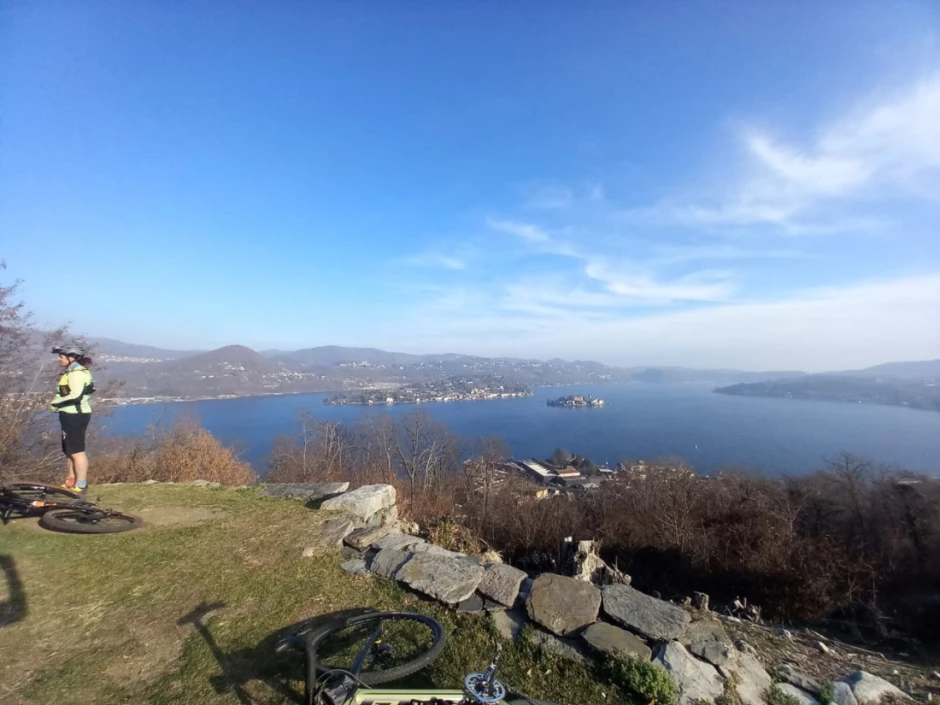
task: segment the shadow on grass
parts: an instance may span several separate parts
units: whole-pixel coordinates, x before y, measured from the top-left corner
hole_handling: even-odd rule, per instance
[[[27,614],[27,605],[25,593],[22,582],[16,569],[15,563],[11,555],[0,555],[0,570],[6,583],[6,593],[9,597],[4,601],[0,603],[0,627],[11,625],[25,618]]]
[[[177,625],[191,624],[207,644],[221,671],[220,675],[210,677],[210,683],[218,693],[232,692],[242,705],[250,705],[256,701],[244,690],[245,684],[254,681],[261,681],[289,701],[304,704],[305,696],[291,687],[290,681],[304,681],[304,660],[302,650],[284,649],[276,651],[276,647],[285,640],[334,623],[341,624],[349,617],[375,611],[370,608],[356,608],[313,617],[277,630],[268,635],[255,646],[227,653],[220,648],[206,622],[207,616],[227,605],[223,602],[200,604],[189,613],[178,620]]]

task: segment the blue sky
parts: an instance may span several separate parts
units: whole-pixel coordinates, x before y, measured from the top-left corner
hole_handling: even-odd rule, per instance
[[[933,2],[813,3],[417,2],[232,3],[45,2],[0,4],[0,255],[44,325],[70,319],[76,331],[171,347],[203,348],[238,342],[261,349],[346,344],[410,351],[594,359],[610,363],[822,370],[940,356],[940,6]]]

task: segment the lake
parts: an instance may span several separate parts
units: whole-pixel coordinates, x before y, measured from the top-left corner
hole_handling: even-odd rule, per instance
[[[425,404],[419,406],[463,438],[500,435],[515,457],[548,457],[557,446],[589,457],[598,462],[680,456],[702,473],[722,467],[750,468],[766,474],[800,474],[820,468],[824,459],[845,451],[877,461],[940,476],[940,413],[874,405],[735,396],[712,393],[713,384],[651,384],[638,382],[615,385],[590,385],[536,389],[532,398]],[[226,444],[235,446],[257,469],[262,470],[275,436],[298,431],[298,411],[307,407],[317,419],[351,423],[365,416],[387,414],[395,418],[413,411],[416,405],[368,406],[324,406],[325,394],[307,394],[117,407],[110,419],[105,419],[108,434],[140,434],[150,425],[168,426],[182,417],[194,418]],[[606,399],[606,407],[577,409],[547,407],[547,399],[582,392]]]

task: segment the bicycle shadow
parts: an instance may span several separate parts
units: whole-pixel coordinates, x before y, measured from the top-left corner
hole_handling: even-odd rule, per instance
[[[303,658],[298,652],[275,653],[275,645],[286,637],[334,622],[341,622],[351,616],[374,611],[370,608],[357,608],[316,616],[273,631],[254,646],[227,653],[221,649],[206,623],[206,618],[212,613],[227,606],[224,602],[207,603],[203,602],[178,620],[177,625],[192,624],[197,632],[206,642],[221,671],[220,675],[210,676],[210,683],[218,693],[232,693],[242,705],[252,705],[256,701],[244,690],[248,682],[260,681],[289,701],[304,705],[303,690],[298,692],[290,685],[291,681],[303,683]]]
[[[25,618],[28,612],[25,591],[17,570],[12,556],[6,555],[0,555],[0,570],[6,583],[6,590],[7,598],[0,603],[0,628],[13,624]]]

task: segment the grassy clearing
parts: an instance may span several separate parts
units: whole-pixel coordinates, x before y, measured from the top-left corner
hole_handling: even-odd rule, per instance
[[[73,536],[44,531],[29,519],[0,528],[0,565],[6,573],[0,603],[0,703],[56,703],[60,705],[95,703],[292,703],[300,687],[289,659],[274,656],[271,647],[279,629],[305,618],[355,607],[419,610],[441,619],[448,631],[448,645],[442,657],[429,669],[412,677],[408,685],[459,687],[466,672],[483,669],[492,653],[494,636],[486,619],[446,612],[383,580],[350,576],[340,570],[337,550],[324,550],[305,560],[301,551],[314,542],[324,515],[298,503],[256,497],[252,490],[208,489],[179,485],[128,485],[97,488],[102,504],[145,516],[150,526],[138,531],[110,536]],[[566,703],[625,703],[602,673],[539,653],[525,643],[506,647],[502,678],[530,695]]]

